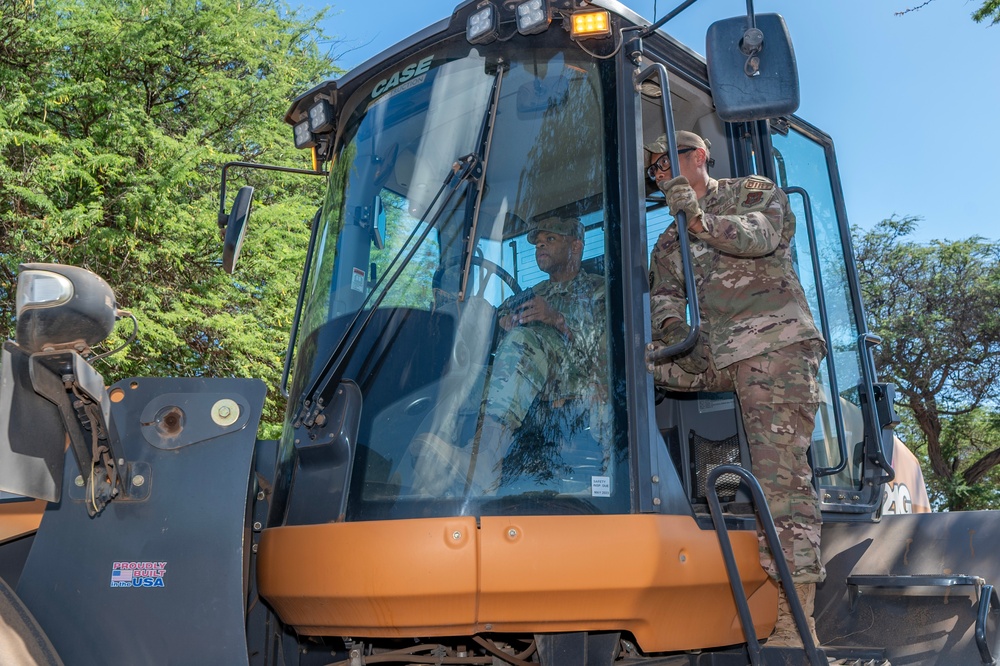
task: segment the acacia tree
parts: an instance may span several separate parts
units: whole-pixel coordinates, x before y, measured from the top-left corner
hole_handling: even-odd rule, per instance
[[[874,354],[880,373],[898,386],[898,404],[913,417],[910,435],[917,434],[926,446],[930,485],[943,506],[955,510],[975,508],[1000,508],[1000,502],[988,483],[1000,462],[1000,431],[995,406],[1000,394],[1000,272],[1000,244],[977,237],[959,241],[934,241],[925,245],[908,240],[918,218],[894,218],[883,221],[863,234],[855,228],[857,262],[863,295],[873,329],[884,341]]]
[[[983,0],[982,4],[970,14],[972,18],[976,23],[981,23],[989,20],[989,25],[995,25],[1000,22],[1000,0]],[[927,0],[921,4],[895,13],[900,16],[920,9],[934,0]]]
[[[221,248],[216,221],[220,170],[224,162],[239,159],[307,168],[307,155],[292,148],[291,130],[281,121],[292,97],[334,72],[331,61],[317,49],[319,15],[302,19],[281,0],[7,0],[0,4],[0,237],[0,334],[12,334],[12,286],[19,262],[56,262],[85,266],[105,278],[115,290],[121,307],[135,313],[141,325],[139,341],[124,352],[108,358],[100,368],[108,382],[130,376],[244,376],[264,378],[269,388],[265,422],[279,423],[283,407],[277,388],[308,232],[307,224],[320,198],[321,179],[261,172],[237,173],[237,180],[256,185],[254,217],[237,276],[226,276],[219,267]],[[106,346],[116,345],[131,331],[123,324]]]

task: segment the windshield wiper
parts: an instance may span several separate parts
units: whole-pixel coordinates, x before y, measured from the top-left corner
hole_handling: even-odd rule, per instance
[[[377,309],[420,247],[463,182],[480,180],[484,172],[486,159],[490,149],[502,78],[508,67],[502,60],[498,60],[488,104],[482,119],[477,152],[463,156],[454,162],[448,175],[412,232],[366,297],[321,371],[309,386],[293,425],[311,427],[331,396],[334,388],[340,383],[343,367],[361,335],[372,320]],[[460,295],[464,293],[471,256],[470,248],[474,241],[482,190],[480,186],[476,199],[474,215],[466,248]],[[443,193],[446,199],[435,209],[435,205]],[[435,214],[426,224],[422,224],[433,209]],[[414,235],[422,228],[418,239],[410,245]]]
[[[482,160],[481,173],[485,174],[491,151],[493,135],[503,76],[509,67],[502,58],[497,61],[491,93],[490,102],[485,114],[480,132],[479,150]],[[463,255],[462,267],[458,297],[459,302],[464,300],[468,282],[470,266],[476,241],[482,196],[485,188],[479,186],[473,211],[473,217]]]
[[[305,398],[293,425],[311,427],[332,393],[331,387],[339,384],[342,367],[359,338],[371,321],[377,309],[436,223],[460,185],[480,170],[480,158],[474,154],[468,154],[454,162],[449,174],[409,236],[364,300],[322,370],[304,393]],[[422,224],[439,199],[447,191],[445,198],[428,223]],[[419,238],[411,242],[417,231],[421,230]]]

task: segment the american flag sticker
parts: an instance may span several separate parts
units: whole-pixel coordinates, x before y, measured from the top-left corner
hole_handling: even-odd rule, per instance
[[[112,587],[125,586],[131,586],[133,581],[133,570],[114,569],[112,572],[111,585]]]

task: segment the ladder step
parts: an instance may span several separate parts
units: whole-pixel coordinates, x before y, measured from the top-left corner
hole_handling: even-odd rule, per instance
[[[850,606],[850,611],[854,612],[857,599],[860,593],[859,588],[868,587],[898,590],[901,594],[908,589],[924,587],[939,587],[948,588],[960,586],[972,586],[976,588],[977,601],[985,581],[982,577],[963,574],[950,575],[944,574],[919,574],[897,575],[863,574],[849,575],[846,581],[848,586]]]

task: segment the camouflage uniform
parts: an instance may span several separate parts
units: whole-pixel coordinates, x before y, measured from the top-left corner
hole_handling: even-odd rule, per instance
[[[819,553],[821,518],[807,452],[820,399],[817,377],[826,346],[814,322],[792,263],[791,246],[796,224],[785,194],[768,179],[755,176],[737,179],[709,180],[707,193],[700,201],[703,231],[692,235],[693,269],[701,307],[705,335],[692,353],[707,356],[708,369],[693,375],[672,362],[654,367],[656,384],[678,391],[735,391],[739,401],[755,475],[760,482],[774,518],[784,554],[796,583],[821,582],[825,576]],[[652,254],[650,278],[653,338],[665,320],[674,316],[685,321],[686,304],[676,225],[672,225],[662,233]],[[773,578],[778,579],[769,551],[761,534],[761,563]]]
[[[561,313],[571,334],[568,339],[552,326],[536,322],[528,325],[516,326],[505,333],[495,357],[486,404],[486,413],[513,431],[522,425],[530,407],[537,397],[552,403],[591,395],[605,383],[605,288],[603,278],[580,271],[572,280],[560,283],[547,280],[533,286],[535,296],[543,298],[551,308]],[[510,314],[509,300],[499,308],[498,318]]]

